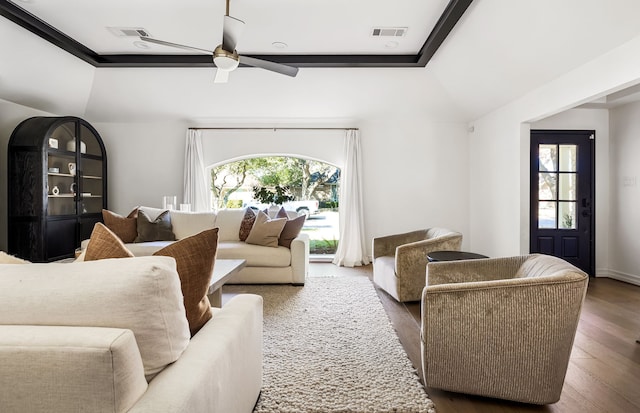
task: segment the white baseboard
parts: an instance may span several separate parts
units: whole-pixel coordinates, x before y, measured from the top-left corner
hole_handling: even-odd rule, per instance
[[[640,275],[626,273],[614,270],[606,269],[596,269],[596,277],[605,277],[614,279],[636,285],[640,286]]]

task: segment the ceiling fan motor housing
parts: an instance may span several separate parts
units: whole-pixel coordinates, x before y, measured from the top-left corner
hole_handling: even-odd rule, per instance
[[[218,45],[214,51],[213,58],[214,63],[216,67],[222,70],[229,71],[233,71],[238,67],[239,63],[239,57],[236,51],[230,52],[222,48],[222,45]]]

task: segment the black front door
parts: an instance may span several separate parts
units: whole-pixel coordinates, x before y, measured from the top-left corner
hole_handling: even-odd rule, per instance
[[[531,178],[530,252],[553,255],[564,259],[591,275],[594,275],[594,157],[595,131],[531,130]]]

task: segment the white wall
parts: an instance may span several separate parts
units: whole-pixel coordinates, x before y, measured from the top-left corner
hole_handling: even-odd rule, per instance
[[[306,123],[307,127],[358,127],[361,133],[363,156],[364,216],[368,249],[373,236],[433,226],[445,226],[459,231],[466,235],[468,231],[468,160],[466,126],[459,123],[440,123],[415,117],[405,118],[396,116],[360,121],[341,121]],[[197,123],[97,123],[92,123],[104,139],[108,155],[109,207],[116,212],[126,215],[135,205],[161,206],[162,195],[182,195],[185,133],[188,127],[205,126]],[[252,154],[292,154],[310,157],[343,166],[343,147],[339,133],[330,133],[323,139],[308,139],[317,133],[310,133],[303,139],[296,137],[295,131],[281,131],[277,139],[273,139],[268,131],[240,131],[226,134],[205,132],[203,145],[206,152],[218,154],[208,156],[208,163],[215,163]],[[222,122],[216,126],[240,126]],[[302,127],[302,123],[291,121],[290,125]]]
[[[471,249],[492,256],[514,255],[529,252],[528,231],[529,173],[528,169],[529,143],[529,123],[561,112],[591,100],[636,84],[640,82],[640,36],[629,42],[525,95],[513,102],[473,122],[474,132],[470,134],[471,167],[470,172]]]
[[[640,285],[640,239],[638,235],[640,227],[640,215],[637,208],[640,203],[640,192],[639,187],[640,165],[638,161],[640,153],[640,103],[633,103],[613,109],[610,114],[611,124],[611,143],[610,148],[611,160],[610,193],[611,191],[610,228],[611,234],[609,276]]]
[[[123,123],[97,123],[92,123],[104,141],[107,154],[108,170],[108,205],[109,209],[126,216],[134,207],[141,205],[155,207],[162,207],[162,195],[182,196],[183,186],[183,173],[185,140],[187,125],[179,122]]]
[[[610,244],[610,207],[612,196],[609,185],[610,179],[610,155],[609,111],[605,109],[573,109],[530,124],[531,129],[595,130],[595,220],[595,268],[597,276],[606,276],[611,262],[609,258]],[[527,219],[529,213],[527,207]]]

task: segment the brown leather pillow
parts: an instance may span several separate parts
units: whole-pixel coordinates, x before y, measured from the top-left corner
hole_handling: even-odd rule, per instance
[[[101,223],[96,223],[94,227],[84,255],[84,261],[88,261],[113,258],[122,258],[133,257],[133,255],[126,247],[119,237],[107,227]]]
[[[138,210],[137,229],[137,236],[134,242],[167,241],[175,241],[175,236],[172,229],[170,214],[168,210],[161,213],[152,221],[145,211],[141,209]]]
[[[213,228],[182,239],[154,253],[153,256],[167,256],[172,257],[176,260],[177,268],[181,283],[187,320],[193,337],[207,321],[212,318],[211,305],[207,295],[215,262],[218,238],[218,228]]]
[[[239,233],[239,239],[244,242],[247,238],[253,226],[256,219],[256,214],[253,209],[248,207],[245,212],[245,214],[241,222]]]
[[[102,210],[102,214],[104,225],[108,228],[125,243],[133,243],[137,235],[137,224],[138,208],[135,208],[125,217],[114,212],[104,209]]]

